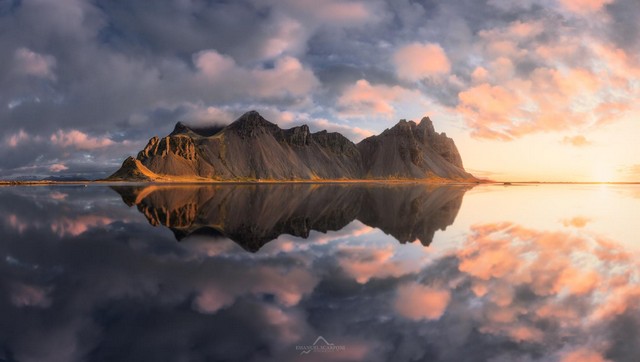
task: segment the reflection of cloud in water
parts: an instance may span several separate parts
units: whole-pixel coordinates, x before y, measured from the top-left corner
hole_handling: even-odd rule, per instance
[[[371,278],[379,278],[400,277],[400,276],[418,272],[422,266],[422,258],[418,258],[410,260],[398,257],[397,252],[397,248],[392,244],[386,244],[373,247],[370,245],[340,245],[336,247],[333,256],[343,271],[357,282],[361,284],[367,283]]]
[[[480,332],[502,337],[518,342],[526,342],[547,345],[547,353],[554,352],[562,357],[564,350],[558,346],[551,348],[557,343],[556,338],[561,337],[577,346],[584,344],[594,346],[597,350],[578,350],[568,353],[563,360],[576,360],[577,356],[598,360],[616,341],[607,340],[608,335],[593,335],[630,309],[635,309],[640,292],[638,284],[638,264],[615,244],[597,237],[559,232],[549,232],[527,229],[507,223],[481,225],[474,227],[468,241],[455,253],[459,263],[458,269],[467,278],[477,310],[472,316],[478,324]]]
[[[50,226],[53,233],[54,233],[61,237],[68,235],[77,236],[90,229],[96,227],[103,227],[110,224],[113,220],[111,218],[104,216],[88,215],[84,215],[73,218],[62,217],[52,222]]]
[[[15,283],[11,292],[11,302],[18,307],[37,307],[46,308],[51,304],[51,300],[48,296],[50,290],[41,287],[23,284],[24,283]]]
[[[64,200],[39,199],[1,190],[0,195],[0,321],[0,359],[75,361],[219,360],[295,361],[301,357],[294,346],[310,344],[320,335],[336,345],[346,345],[345,353],[311,354],[304,360],[492,360],[613,361],[634,359],[640,352],[637,342],[640,338],[640,271],[636,256],[613,241],[589,233],[589,228],[571,228],[549,231],[529,228],[513,223],[484,223],[473,227],[462,241],[443,251],[402,244],[357,220],[338,231],[310,232],[308,240],[293,243],[290,237],[282,236],[256,253],[248,253],[229,240],[212,241],[195,237],[181,244],[166,229],[151,227],[137,210],[124,208],[116,195],[92,189],[94,200],[83,190],[70,190]],[[68,227],[60,233],[49,226],[56,223],[66,225],[64,220],[75,220],[82,228]],[[402,226],[412,228],[419,224],[415,220]]]
[[[448,305],[451,296],[448,290],[434,288],[422,285],[418,283],[413,282],[405,284],[399,286],[397,290],[397,298],[394,305],[399,314],[405,317],[416,320],[427,319],[432,320],[440,318]]]

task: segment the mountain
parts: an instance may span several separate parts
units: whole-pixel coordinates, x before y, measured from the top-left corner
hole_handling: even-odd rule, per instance
[[[477,181],[474,177],[464,170],[460,156],[454,142],[443,133],[438,135],[429,119],[425,117],[417,126],[414,122],[402,120],[397,125],[377,136],[369,137],[356,145],[341,134],[324,131],[313,133],[304,125],[288,129],[282,129],[262,117],[258,112],[249,111],[227,126],[214,126],[206,128],[193,128],[179,122],[168,136],[161,138],[153,137],[136,158],[130,157],[125,160],[121,168],[106,179],[112,181],[190,181],[223,180],[227,181],[276,180],[436,179],[444,179],[464,181]]]
[[[435,232],[453,224],[461,205],[464,193],[472,186],[466,185],[432,185],[412,184],[388,185],[379,184],[278,184],[212,185],[200,186],[188,185],[112,186],[128,206],[136,206],[152,225],[169,227],[178,240],[196,235],[210,239],[229,238],[250,252],[255,252],[268,242],[283,234],[307,238],[312,230],[323,232],[340,230],[356,219],[368,226],[377,228],[392,236],[402,243],[418,241],[427,246],[432,242]]]
[[[461,157],[452,139],[447,137],[445,133],[438,134],[435,130],[431,120],[426,116],[417,124],[411,121],[402,120],[392,128],[386,130],[379,135],[366,138],[357,145],[363,160],[364,178],[385,179],[383,178],[418,179],[433,175],[450,179],[466,179],[473,177],[464,170]]]

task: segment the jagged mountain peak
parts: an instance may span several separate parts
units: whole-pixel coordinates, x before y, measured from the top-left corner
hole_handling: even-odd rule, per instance
[[[419,123],[418,126],[418,128],[427,130],[429,132],[435,133],[435,129],[432,120],[428,117],[423,117]]]
[[[186,125],[182,122],[180,121],[176,123],[176,124],[173,131],[169,134],[171,135],[184,134],[192,130]]]
[[[176,123],[173,131],[168,136],[183,135],[206,137],[214,136],[227,126],[216,123],[212,123],[208,125],[202,126],[190,126],[186,124],[181,121]]]
[[[226,127],[218,126],[199,128],[178,122],[171,134],[163,138],[153,137],[133,162],[129,160],[111,179],[126,179],[129,173],[134,178],[144,177],[177,180],[301,180],[370,179],[389,179],[476,180],[462,168],[462,161],[453,140],[436,132],[430,119],[426,116],[417,124],[413,121],[401,120],[393,127],[376,136],[369,137],[356,145],[341,134],[324,132],[311,133],[307,124],[283,130],[254,111],[248,111]]]
[[[264,127],[268,127],[275,126],[275,124],[267,120],[258,112],[253,110],[247,112],[242,115],[232,123],[232,125],[236,124],[245,125],[249,125],[257,127],[263,126]]]
[[[395,135],[407,133],[407,132],[414,133],[421,131],[421,133],[431,133],[436,134],[435,129],[433,123],[429,117],[424,117],[417,123],[412,120],[400,119],[398,123],[389,129],[387,129],[381,134],[386,134]]]
[[[275,124],[267,120],[256,111],[253,110],[245,113],[228,126],[227,128],[235,131],[243,137],[249,137],[266,132],[275,132],[281,129]]]

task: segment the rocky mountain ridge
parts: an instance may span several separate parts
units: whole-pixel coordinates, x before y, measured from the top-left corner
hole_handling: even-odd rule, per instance
[[[263,118],[258,112],[249,111],[229,125],[204,128],[193,128],[179,122],[171,133],[163,138],[153,137],[136,158],[130,157],[125,160],[121,168],[107,179],[111,181],[193,181],[310,180],[411,179],[470,181],[477,180],[464,170],[461,157],[453,140],[444,134],[436,132],[430,119],[426,116],[417,124],[412,121],[401,120],[398,124],[376,136],[368,137],[356,145],[339,133],[323,131],[312,133],[306,125],[283,129]]]

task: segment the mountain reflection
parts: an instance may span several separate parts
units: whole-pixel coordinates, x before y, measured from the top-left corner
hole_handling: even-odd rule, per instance
[[[204,235],[212,237],[226,237],[236,242],[248,251],[255,252],[268,242],[283,234],[306,238],[312,230],[323,232],[340,230],[355,220],[383,231],[402,243],[418,241],[427,246],[432,242],[435,232],[453,224],[462,202],[463,195],[471,187],[454,185],[440,186],[414,185],[346,184],[292,184],[284,185],[149,186],[113,186],[128,206],[135,205],[153,226],[162,225],[171,229],[178,240],[193,235]]]
[[[189,221],[177,224],[184,233],[213,225],[219,234],[227,235],[233,215],[248,214],[240,225],[251,226],[251,218],[264,215],[255,235],[277,235],[297,215],[313,230],[342,230],[310,234],[307,242],[281,236],[256,253],[249,253],[227,238],[211,242],[205,237],[180,243],[163,227],[152,227],[136,208],[124,206],[120,196],[107,187],[0,187],[0,361],[368,361],[637,361],[640,349],[640,271],[637,246],[639,201],[628,192],[602,192],[600,188],[547,186],[507,188],[480,185],[470,191],[411,186],[339,188],[338,184],[312,188],[299,184],[279,189],[283,204],[298,210],[297,214],[269,201],[263,185],[229,189],[225,187],[185,187],[189,192],[157,192],[143,187],[123,192],[125,199],[154,216],[158,224]],[[222,207],[207,206],[210,214],[227,214],[219,226],[200,215],[199,205],[174,209],[151,208],[149,198],[175,198],[174,203],[188,205],[191,200]],[[463,193],[465,198],[456,220],[428,249],[417,243],[401,244],[372,225],[407,241],[451,222]],[[320,336],[345,350],[302,355],[298,347],[312,344]],[[333,224],[322,218],[341,212],[360,221],[345,221]],[[358,195],[358,203],[346,203],[349,189]],[[239,208],[239,194],[253,206]],[[286,199],[291,190],[299,191],[302,198]],[[611,212],[613,224],[603,223]],[[411,231],[399,233],[404,225]],[[573,207],[584,199],[583,207]]]

